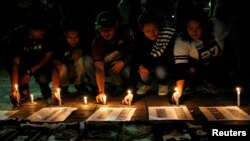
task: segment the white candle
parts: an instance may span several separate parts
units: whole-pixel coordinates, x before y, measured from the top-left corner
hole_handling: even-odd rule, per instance
[[[18,84],[16,84],[14,85],[15,89],[15,93],[16,95],[15,96],[17,104],[18,107],[20,102],[20,97],[18,88]]]
[[[174,96],[177,98],[175,98],[176,102],[176,106],[179,106],[179,97],[178,96]]]
[[[129,99],[129,105],[131,105],[133,97],[133,95],[131,91],[132,90],[128,90],[128,95],[127,95]]]
[[[103,104],[106,104],[107,100],[107,96],[105,94],[103,97]]]
[[[31,102],[32,103],[34,103],[34,98],[33,94],[30,94]]]
[[[129,93],[127,94],[131,94],[131,90],[126,91]]]
[[[236,87],[237,95],[237,105],[240,106],[240,88],[238,87]]]
[[[87,97],[88,96],[84,96],[83,98],[85,106],[87,103],[88,105]]]
[[[58,95],[59,105],[61,105],[61,101],[60,88],[57,89],[58,92],[57,93]]]
[[[177,87],[175,87],[175,91],[177,92],[174,93],[174,97],[176,104],[176,106],[179,106],[179,92]]]

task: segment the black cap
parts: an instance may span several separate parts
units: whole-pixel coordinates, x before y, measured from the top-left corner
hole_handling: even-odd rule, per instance
[[[109,28],[115,25],[117,21],[115,14],[109,11],[104,11],[102,12],[97,15],[97,16],[95,24],[95,29],[98,30],[101,28]]]

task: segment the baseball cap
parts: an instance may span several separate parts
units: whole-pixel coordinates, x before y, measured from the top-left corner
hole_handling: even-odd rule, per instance
[[[95,29],[98,30],[101,28],[108,28],[114,26],[116,23],[116,18],[115,14],[110,11],[102,11],[104,12],[100,12],[97,16],[95,24]]]

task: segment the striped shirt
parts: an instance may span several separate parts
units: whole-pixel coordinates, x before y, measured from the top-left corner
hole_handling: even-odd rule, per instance
[[[155,45],[152,50],[151,53],[152,56],[157,57],[161,56],[164,52],[175,34],[175,29],[172,27],[168,25],[164,24],[163,26],[162,24],[162,29],[159,34]]]

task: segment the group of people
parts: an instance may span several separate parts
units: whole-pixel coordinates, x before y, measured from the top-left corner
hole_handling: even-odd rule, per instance
[[[102,11],[96,16],[95,27],[96,35],[93,39],[90,47],[87,46],[85,38],[81,26],[71,19],[65,21],[59,31],[55,28],[48,25],[44,22],[43,16],[39,15],[31,15],[26,25],[20,27],[13,32],[10,44],[12,52],[11,61],[9,69],[12,89],[11,90],[10,98],[14,106],[18,105],[23,101],[30,99],[29,82],[33,76],[40,87],[42,96],[46,99],[51,98],[52,95],[58,92],[59,87],[62,94],[68,94],[68,88],[70,84],[74,85],[77,93],[83,90],[88,90],[96,94],[96,103],[102,103],[104,96],[108,93],[125,92],[124,90],[130,89],[138,95],[146,94],[150,90],[151,90],[156,81],[159,96],[166,96],[169,92],[169,83],[170,79],[175,80],[177,90],[172,97],[171,102],[176,102],[177,98],[181,98],[185,92],[185,88],[194,84],[206,85],[212,92],[216,92],[213,83],[219,75],[216,75],[221,64],[220,57],[223,52],[222,40],[218,41],[213,35],[213,25],[205,13],[191,12],[184,20],[183,27],[177,30],[174,24],[159,18],[155,13],[147,12],[141,14],[138,18],[138,33],[122,25],[119,18],[119,14],[109,11]],[[124,97],[123,103],[128,104],[132,101],[131,97]],[[53,89],[48,86],[52,82]]]

